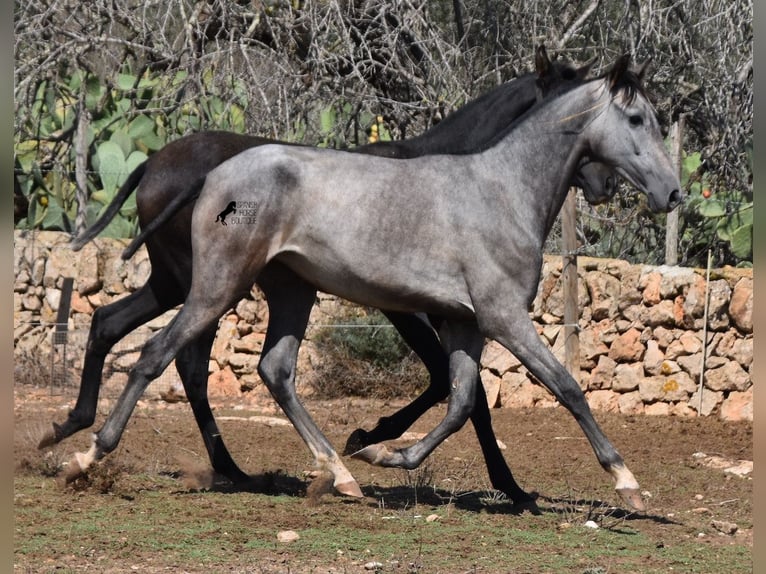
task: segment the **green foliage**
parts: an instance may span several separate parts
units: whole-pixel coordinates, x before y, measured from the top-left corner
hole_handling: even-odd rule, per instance
[[[687,251],[702,254],[707,248],[724,249],[731,253],[729,264],[735,262],[742,266],[752,266],[753,202],[742,193],[724,189],[713,190],[710,183],[705,175],[699,175],[702,171],[700,153],[693,153],[685,156],[682,162],[681,184],[689,195],[683,207],[683,232],[681,238],[681,243]]]
[[[409,349],[395,329],[391,326],[379,311],[374,310],[367,314],[356,317],[349,317],[343,320],[343,325],[339,327],[327,327],[321,330],[315,337],[316,342],[323,348],[330,348],[350,358],[365,361],[384,369],[397,367],[408,355]]]
[[[41,82],[30,109],[20,115],[32,119],[15,133],[16,176],[23,194],[30,200],[29,213],[17,226],[28,229],[51,229],[71,231],[78,213],[75,177],[75,143],[78,110],[82,101],[89,118],[87,126],[87,204],[83,208],[86,226],[92,224],[101,214],[133,170],[168,142],[190,132],[202,129],[222,129],[241,133],[245,131],[245,111],[247,103],[241,83],[236,80],[228,81],[229,92],[225,99],[214,94],[213,87],[219,80],[205,72],[201,96],[184,100],[180,96],[189,89],[186,71],[170,77],[146,74],[139,77],[127,71],[117,74],[110,84],[82,71],[76,71],[62,80]],[[131,195],[105,231],[104,236],[125,238],[134,236],[137,226],[135,195]]]

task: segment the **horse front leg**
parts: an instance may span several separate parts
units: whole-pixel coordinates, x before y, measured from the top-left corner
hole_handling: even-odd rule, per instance
[[[527,315],[517,314],[513,317],[507,316],[506,327],[488,335],[512,352],[531,373],[546,387],[551,391],[559,402],[572,413],[591,445],[601,466],[610,473],[615,481],[615,489],[629,506],[637,510],[645,510],[638,483],[619,453],[609,440],[594,418],[583,392],[578,384],[540,339],[532,322]]]
[[[199,337],[182,349],[176,358],[175,364],[181,378],[183,386],[202,436],[211,464],[215,472],[224,476],[236,484],[245,484],[252,480],[250,476],[241,470],[234,461],[225,445],[211,409],[207,394],[208,386],[208,362],[216,334],[216,327],[207,330]]]
[[[258,278],[258,283],[263,291],[269,307],[269,318],[266,337],[257,370],[273,397],[282,409],[314,456],[317,467],[332,474],[334,488],[340,493],[348,496],[363,497],[359,485],[345,466],[331,444],[315,423],[297,396],[295,381],[298,351],[305,332],[317,290],[284,268],[272,266],[269,272]]]
[[[216,322],[233,301],[224,291],[220,298],[202,299],[217,302],[213,304],[197,303],[191,296],[178,313],[168,325],[146,343],[137,362],[130,372],[126,385],[100,430],[94,434],[90,450],[84,453],[76,453],[66,469],[67,482],[84,473],[91,465],[116,448],[129,419],[139,399],[152,380],[158,377],[183,348],[207,330],[214,328]]]
[[[476,398],[476,385],[480,384],[478,380],[478,366],[483,344],[483,339],[474,321],[459,322],[445,321],[442,332],[441,341],[448,353],[449,359],[450,392],[447,412],[443,420],[422,439],[409,447],[393,450],[382,444],[371,445],[353,454],[352,457],[380,466],[414,469],[440,444],[449,436],[461,428],[473,412]]]
[[[158,316],[171,307],[159,303],[149,283],[147,283],[129,296],[99,308],[93,314],[88,340],[86,347],[79,391],[75,406],[68,414],[67,418],[61,425],[53,421],[52,428],[41,439],[38,445],[40,449],[54,445],[81,430],[90,427],[95,419],[102,374],[106,356],[116,343],[138,326]]]

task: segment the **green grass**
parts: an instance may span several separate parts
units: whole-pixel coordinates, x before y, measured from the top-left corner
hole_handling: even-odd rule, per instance
[[[623,521],[610,529],[591,530],[579,525],[561,529],[562,515],[545,511],[542,516],[516,515],[493,511],[491,503],[479,510],[467,510],[451,504],[419,504],[384,507],[371,501],[351,502],[326,496],[317,506],[309,506],[304,497],[270,496],[249,493],[185,492],[169,479],[158,480],[156,488],[135,491],[129,496],[73,491],[54,486],[46,479],[22,476],[15,479],[15,552],[17,564],[37,565],[46,559],[61,562],[58,568],[71,567],[70,559],[128,564],[150,558],[158,565],[174,566],[191,572],[212,571],[302,572],[305,565],[332,566],[352,573],[371,560],[383,564],[379,572],[434,573],[460,572],[511,573],[572,572],[576,574],[599,574],[620,572],[665,573],[669,572],[738,574],[752,571],[750,552],[744,545],[703,544],[692,536],[660,541],[640,533],[640,522]],[[289,544],[277,543],[276,532],[289,529],[297,531],[301,539]],[[438,521],[426,522],[429,514],[439,515]]]

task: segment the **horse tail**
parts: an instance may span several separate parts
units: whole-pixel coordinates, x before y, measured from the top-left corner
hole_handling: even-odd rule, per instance
[[[195,200],[199,195],[202,186],[201,184],[187,188],[186,192],[176,195],[165,207],[158,215],[149,222],[122,252],[121,257],[124,261],[130,259],[146,240],[146,239],[169,220],[182,208],[187,204]]]
[[[119,211],[127,199],[138,185],[146,170],[147,159],[134,169],[120,188],[102,216],[91,226],[83,231],[80,235],[73,239],[70,244],[73,251],[78,251],[87,243],[93,239],[106,228],[109,223]]]

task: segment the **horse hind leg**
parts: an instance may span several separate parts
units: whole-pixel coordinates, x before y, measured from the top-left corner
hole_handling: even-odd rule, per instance
[[[449,358],[442,346],[432,326],[414,314],[385,312],[386,316],[398,331],[404,340],[424,363],[430,378],[429,386],[413,401],[392,415],[380,418],[376,426],[368,432],[361,428],[354,431],[347,440],[343,454],[350,455],[368,446],[397,438],[433,405],[449,396]],[[485,460],[490,481],[493,487],[507,495],[516,505],[518,509],[538,513],[534,497],[523,490],[517,483],[498,446],[491,422],[491,417],[484,388],[477,383],[475,407],[470,417]]]
[[[227,295],[228,291],[219,289],[221,297],[211,299],[217,302],[213,305],[204,304],[192,294],[178,313],[168,325],[146,343],[136,364],[130,372],[128,382],[100,430],[94,434],[91,448],[85,453],[76,453],[67,469],[67,481],[71,480],[83,473],[96,461],[116,448],[128,421],[139,399],[151,381],[158,377],[177,355],[181,349],[201,335],[208,329],[212,329],[222,314],[232,304],[236,297]],[[208,300],[206,296],[201,301]]]
[[[363,497],[362,492],[357,482],[342,462],[331,444],[318,427],[298,398],[295,386],[295,380],[298,351],[305,332],[316,295],[316,290],[286,269],[273,268],[267,276],[259,278],[259,284],[264,292],[269,308],[269,322],[259,365],[258,372],[275,400],[285,413],[314,456],[317,467],[332,474],[334,488],[341,494],[354,497]]]
[[[207,330],[200,336],[182,349],[176,358],[175,364],[180,376],[188,399],[204,442],[213,470],[236,484],[245,484],[249,482],[251,477],[240,469],[234,461],[225,445],[213,415],[207,395],[208,385],[208,363],[216,333],[216,327]]]

